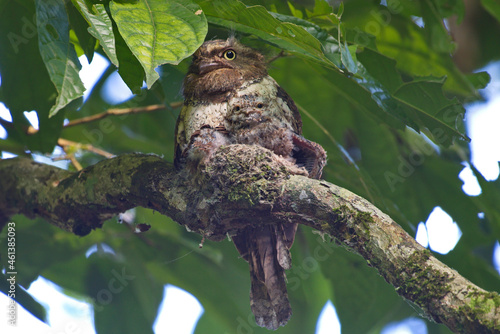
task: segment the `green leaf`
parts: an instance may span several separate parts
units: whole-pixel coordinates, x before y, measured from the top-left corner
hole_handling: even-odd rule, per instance
[[[495,181],[487,181],[475,167],[471,163],[471,167],[477,179],[482,190],[482,194],[474,199],[480,212],[483,212],[485,216],[483,227],[490,235],[493,234],[496,239],[500,240],[500,212],[498,209],[498,204],[500,200],[500,179],[496,179]]]
[[[342,333],[356,334],[377,333],[389,322],[401,320],[416,313],[395,291],[394,287],[387,283],[374,269],[367,266],[365,260],[358,255],[351,253],[340,247],[336,247],[332,249],[334,253],[329,260],[321,263],[321,267],[326,277],[330,279],[335,297],[333,301],[342,326]]]
[[[307,9],[306,10],[307,13],[310,18],[316,16],[329,15],[327,14],[333,13],[333,9],[329,2],[322,0],[315,0],[315,4],[312,12]],[[338,11],[340,15],[342,15],[343,9],[342,7],[342,11],[340,10]],[[340,3],[342,4],[338,5],[343,7],[343,3]]]
[[[200,299],[205,311],[197,325],[195,333],[269,333],[269,331],[256,325],[254,317],[251,312],[248,293],[250,285],[248,264],[236,255],[234,247],[231,243],[224,241],[213,246],[223,250],[224,260],[218,269],[207,265],[207,261],[202,262],[196,272],[205,272],[197,283],[203,285],[203,279],[210,277],[215,291],[208,291],[198,285],[192,292]],[[319,237],[312,234],[309,228],[298,230],[298,237],[292,249],[293,264],[291,269],[286,272],[288,282],[287,286],[289,299],[293,310],[293,314],[288,324],[283,328],[278,329],[278,332],[289,333],[291,328],[293,333],[313,333],[317,323],[317,319],[325,303],[332,296],[329,282],[323,275],[318,262],[328,261],[332,254],[331,246],[318,241]],[[208,294],[212,295],[210,299],[206,300]]]
[[[217,0],[215,1],[203,1],[199,2],[208,18],[209,22],[232,30],[234,29],[244,33],[253,34],[281,48],[310,60],[313,60],[331,68],[337,68],[324,54],[321,43],[302,27],[292,23],[282,22],[274,17],[262,6],[254,6],[248,7],[239,1]],[[291,16],[289,20],[301,20]],[[283,14],[278,17],[282,18]]]
[[[427,43],[426,32],[413,23],[398,16],[391,16],[390,25],[380,25],[380,32],[377,36],[377,47],[379,52],[397,61],[397,67],[406,73],[412,76],[433,76],[437,77],[446,76],[447,80],[445,84],[444,89],[455,94],[468,97],[478,97],[477,92],[467,78],[456,66],[450,57],[441,53],[437,52]],[[366,17],[368,21],[372,17]]]
[[[82,238],[78,239],[71,233],[63,231],[41,219],[32,220],[20,215],[10,217],[10,221],[15,223],[16,227],[16,258],[20,260],[16,262],[17,276],[17,282],[21,285],[27,287],[35,280],[46,270],[59,262],[68,261],[74,257],[82,254],[93,243],[95,243],[95,238],[99,237],[99,233],[89,236],[89,238]],[[0,235],[0,246],[2,250],[7,248],[6,242],[6,228]],[[1,261],[4,268],[7,268],[7,258],[2,256]]]
[[[349,72],[353,74],[357,73],[357,64],[354,58],[353,59],[353,54],[355,57],[356,51],[356,46],[348,47],[346,40],[343,45],[339,43],[340,47],[340,51],[342,63]]]
[[[80,47],[83,51],[89,63],[91,63],[93,58],[94,52],[96,45],[96,41],[95,37],[88,33],[89,25],[75,7],[69,3],[66,7],[67,10],[71,28],[76,36],[78,40],[78,42],[75,41],[75,48]],[[73,40],[71,37],[71,31],[70,34],[70,38]]]
[[[163,285],[157,283],[149,274],[141,264],[144,259],[138,262],[131,259],[123,261],[117,256],[99,250],[87,259],[90,263],[85,278],[85,282],[88,294],[93,300],[95,326],[97,333],[153,333],[152,327],[157,314],[158,307],[163,297]]]
[[[467,78],[471,83],[473,85],[475,89],[483,89],[490,83],[491,79],[491,77],[487,72],[483,71],[483,72],[472,73],[467,76]]]
[[[435,142],[444,146],[450,146],[456,136],[469,141],[467,136],[457,128],[458,120],[462,118],[465,111],[457,99],[450,100],[444,96],[442,85],[445,79],[429,78],[421,78],[408,82],[404,82],[399,74],[394,60],[370,49],[365,49],[362,53],[358,54],[358,58],[363,64],[371,76],[382,85],[382,89],[386,90],[385,94],[380,94],[383,99],[391,103],[384,108],[390,113],[403,120],[406,124],[418,131],[426,127],[434,137]],[[387,95],[391,96],[389,100]]]
[[[97,39],[111,62],[118,67],[118,62],[115,45],[115,36],[114,36],[112,23],[103,4],[94,4],[88,0],[72,0],[74,5],[86,19],[90,26],[88,29],[89,33]]]
[[[425,29],[426,37],[428,41],[428,45],[435,51],[441,53],[449,53],[454,52],[455,46],[452,42],[451,38],[443,23],[443,19],[439,10],[431,0],[420,1],[422,16],[426,26]]]
[[[500,3],[496,0],[481,0],[481,3],[486,10],[493,16],[495,17],[497,21],[500,21]]]
[[[198,5],[188,0],[174,0],[170,1],[154,0],[140,0],[134,3],[119,3],[112,0],[110,7],[111,14],[117,25],[121,35],[132,52],[137,58],[143,67],[146,75],[146,82],[149,89],[159,77],[155,69],[159,66],[166,63],[176,64],[193,53],[203,42],[207,31],[207,24],[205,16]]]
[[[442,19],[451,17],[456,15],[457,23],[461,23],[465,14],[465,5],[463,0],[431,0],[431,2],[434,2],[434,5],[438,14]]]
[[[341,56],[339,52],[339,49],[342,45],[331,35],[324,29],[318,25],[310,22],[306,20],[290,16],[272,12],[270,12],[271,15],[281,21],[284,22],[292,23],[301,27],[309,33],[321,43],[323,51],[325,55],[330,61],[334,63],[337,68],[342,66],[341,63]]]
[[[60,110],[74,100],[82,96],[85,90],[85,88],[79,76],[80,65],[74,47],[69,40],[69,23],[65,8],[64,3],[51,3],[41,0],[36,0],[36,11],[40,53],[48,71],[50,77],[58,92],[55,104],[49,111],[49,117],[54,116]]]
[[[134,55],[127,45],[117,28],[114,24],[113,29],[116,40],[116,53],[119,64],[118,72],[123,80],[134,94],[139,94],[143,85],[145,74],[144,70],[139,61]]]
[[[314,71],[323,77],[330,85],[324,89],[329,89],[343,97],[347,100],[356,108],[364,112],[370,117],[375,117],[387,124],[388,124],[396,128],[402,128],[402,122],[381,108],[372,97],[372,94],[352,79],[348,78],[334,70],[329,70],[325,68],[321,68],[313,64],[310,64]]]
[[[342,1],[339,5],[338,10],[336,16],[340,19],[344,12],[344,4]]]
[[[445,325],[432,322],[428,320],[427,319],[426,323],[428,334],[453,334],[453,332],[445,326]]]
[[[443,94],[442,88],[444,80],[429,78],[421,81],[415,81],[403,84],[393,95],[399,101],[409,106],[416,111],[414,118],[419,123],[424,125],[430,132],[434,138],[435,142],[443,146],[447,146],[451,145],[456,137],[469,141],[471,140],[462,132],[456,127],[464,125],[459,122],[461,122],[465,110],[461,104],[457,99],[449,100]]]
[[[358,59],[368,71],[371,76],[387,89],[390,94],[393,94],[403,83],[401,76],[396,68],[396,61],[375,51],[368,49],[366,49],[358,55]]]
[[[78,254],[72,254],[73,256],[69,259],[61,259],[55,262],[47,269],[43,270],[42,275],[45,278],[56,284],[63,289],[66,295],[71,295],[78,299],[85,299],[87,292],[85,286],[85,275],[89,269],[90,262],[87,259],[85,255],[91,245],[89,245]]]
[[[182,85],[185,76],[185,72],[180,67],[182,66],[173,66],[168,64],[161,67],[162,70],[160,78],[161,86],[163,93],[164,97],[164,101],[167,105],[173,102],[183,101],[183,98],[181,92],[179,89]],[[171,122],[175,122],[175,116],[171,118]],[[188,66],[187,61],[182,64]]]
[[[49,118],[49,111],[54,104],[58,93],[48,74],[47,69],[40,55],[36,23],[34,22],[35,14],[35,2],[29,2],[24,6],[15,1],[6,1],[3,11],[0,11],[0,30],[8,33],[0,34],[0,71],[2,83],[2,97],[13,118],[13,126],[6,128],[9,139],[22,145],[33,151],[52,152],[62,127],[63,118],[58,117]],[[23,113],[32,110],[36,111],[39,119],[40,131],[31,136],[26,133],[29,124]],[[34,18],[31,22],[29,18]],[[64,113],[59,113],[62,117]]]
[[[299,10],[295,8],[293,4],[289,1],[287,1],[288,6],[291,14],[295,17],[302,19],[303,17],[303,13]]]

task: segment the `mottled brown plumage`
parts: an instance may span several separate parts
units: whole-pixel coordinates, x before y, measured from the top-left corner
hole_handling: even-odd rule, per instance
[[[241,144],[259,145],[268,149],[299,167],[303,167],[307,171],[306,175],[312,178],[319,178],[326,161],[326,153],[320,145],[310,141],[298,134],[297,127],[295,120],[289,118],[290,113],[282,112],[287,109],[282,105],[284,101],[279,98],[262,95],[245,95],[231,100],[230,107],[226,115],[225,129],[230,135],[231,142]],[[285,104],[292,109],[296,108],[291,99]]]
[[[264,57],[258,52],[239,43],[232,37],[227,40],[206,41],[193,56],[193,61],[184,82],[184,92],[185,102],[178,119],[176,129],[175,166],[179,168],[187,168],[193,173],[208,162],[215,151],[222,145],[238,144],[259,145],[272,151],[283,159],[284,164],[293,166],[294,173],[319,178],[326,159],[326,154],[320,145],[307,140],[300,135],[302,125],[300,115],[293,101],[283,89],[267,73]],[[233,241],[240,254],[249,264],[251,280],[250,304],[258,325],[270,329],[275,329],[286,324],[292,313],[286,289],[285,270],[291,268],[291,258],[289,250],[292,246],[297,228],[296,223],[280,224],[275,225],[255,226],[250,225],[233,237]]]

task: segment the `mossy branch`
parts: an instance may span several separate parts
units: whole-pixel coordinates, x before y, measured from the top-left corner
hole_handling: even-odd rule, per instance
[[[497,293],[484,291],[432,256],[430,252],[421,246],[389,217],[363,198],[330,183],[297,175],[270,151],[257,146],[231,145],[220,149],[194,179],[185,171],[176,171],[171,164],[154,155],[129,154],[106,160],[74,173],[51,166],[40,164],[26,158],[0,160],[0,223],[15,214],[23,214],[29,217],[39,216],[61,228],[82,236],[102,226],[103,222],[116,214],[137,206],[151,208],[209,239],[221,240],[249,224],[271,224],[277,222],[298,222],[312,227],[331,236],[350,250],[359,254],[391,284],[401,296],[415,303],[434,321],[444,324],[456,333],[500,333],[500,298]]]

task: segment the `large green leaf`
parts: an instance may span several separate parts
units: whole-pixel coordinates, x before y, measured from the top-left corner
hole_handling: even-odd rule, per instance
[[[188,0],[174,0],[170,1],[154,0],[140,0],[133,3],[111,1],[110,6],[111,14],[122,36],[132,52],[137,58],[143,67],[146,74],[146,82],[149,89],[159,77],[155,69],[160,65],[167,63],[176,64],[193,53],[203,42],[207,31],[207,24],[205,16],[198,5]]]
[[[481,2],[483,6],[489,13],[495,17],[497,21],[500,21],[500,4],[498,1],[494,0],[481,0]]]
[[[374,175],[383,175],[389,166],[396,164],[398,151],[392,129],[383,123],[395,122],[397,128],[403,128],[401,123],[391,115],[385,113],[371,97],[370,93],[353,80],[340,75],[329,75],[333,72],[316,65],[311,66],[298,59],[287,58],[276,61],[270,73],[289,94],[301,108],[304,136],[309,139],[321,144],[328,151],[328,163],[324,171],[323,178],[331,182],[345,187],[367,198],[374,203],[381,205],[379,198],[383,198],[382,193],[374,183]],[[380,117],[374,117],[375,108],[379,108]],[[314,79],[305,81],[304,79],[312,76]],[[367,168],[362,168],[366,161]],[[286,70],[293,68],[293,72]],[[322,128],[318,129],[318,123]]]
[[[347,39],[358,44],[365,44],[361,42],[365,39],[364,34],[368,32],[376,41],[377,51],[397,61],[397,68],[412,76],[432,76],[437,77],[448,76],[444,86],[444,90],[469,98],[479,98],[478,94],[469,80],[457,67],[448,53],[437,52],[429,43],[429,38],[435,38],[433,43],[437,44],[436,48],[441,50],[451,48],[450,41],[446,36],[439,38],[432,37],[433,32],[429,30],[440,24],[435,17],[436,13],[433,13],[433,24],[427,25],[422,28],[415,24],[414,17],[423,17],[419,6],[415,6],[415,2],[405,0],[400,2],[388,2],[388,7],[378,5],[373,2],[368,3],[362,0],[352,0],[349,7],[345,11],[343,17],[343,23],[353,34]],[[440,6],[432,5],[435,9]],[[446,43],[440,46],[439,43]]]
[[[61,111],[56,117],[49,118],[49,111],[54,105],[55,99],[58,94],[40,54],[36,22],[28,20],[35,17],[35,2],[29,2],[24,6],[15,1],[7,1],[4,5],[4,10],[0,12],[0,30],[8,33],[0,34],[0,71],[2,82],[2,99],[12,116],[13,122],[12,127],[6,127],[9,139],[33,151],[52,152],[61,130],[64,115]],[[26,131],[30,124],[22,113],[33,110],[37,112],[40,130],[33,135],[28,135]]]
[[[85,90],[85,88],[79,76],[80,65],[73,44],[70,43],[69,36],[69,22],[64,3],[54,3],[41,0],[37,0],[36,5],[37,23],[40,53],[48,71],[50,77],[58,92],[55,104],[49,111],[49,116],[53,116],[72,101],[82,96]]]
[[[93,297],[95,326],[97,333],[153,333],[153,324],[156,317],[158,307],[163,297],[163,285],[157,283],[143,267],[131,265],[140,263],[133,261],[121,261],[120,258],[109,253],[98,251],[89,257],[90,264],[85,275],[85,281],[88,295]]]
[[[488,182],[474,166],[471,166],[477,178],[482,191],[481,195],[478,196],[473,199],[479,209],[478,212],[482,212],[485,216],[481,226],[484,231],[489,234],[493,231],[495,239],[500,240],[500,212],[498,208],[498,204],[500,201],[500,179]]]
[[[339,51],[341,49],[345,50],[344,45],[341,43],[326,30],[318,25],[306,20],[292,16],[285,15],[278,13],[270,12],[271,15],[280,21],[290,23],[299,26],[305,30],[320,42],[322,46],[322,50],[327,58],[332,62],[338,67],[341,67],[341,55]],[[329,28],[332,23],[329,20],[328,24]],[[331,66],[330,62],[325,64],[328,66]]]
[[[128,46],[115,25],[113,25],[113,30],[115,34],[116,48],[117,57],[120,65],[118,69],[118,72],[123,80],[134,94],[139,94],[143,85],[144,79],[146,74],[143,67],[139,61],[134,55]]]
[[[87,0],[72,0],[72,2],[75,6],[85,18],[89,24],[88,32],[97,39],[111,62],[116,66],[118,66],[118,61],[116,53],[115,40],[111,19],[109,17],[103,4],[95,4]]]
[[[23,216],[17,216],[11,217],[11,221],[15,223],[16,229],[16,245],[17,243],[16,256],[17,260],[16,267],[18,273],[17,282],[23,286],[28,287],[45,270],[58,263],[67,261],[85,252],[94,242],[100,238],[98,233],[87,238],[76,239],[73,234],[61,230],[40,219],[31,220]],[[5,232],[2,232],[2,239],[0,239],[0,244],[2,251],[7,249],[6,243]],[[7,269],[7,258],[2,256],[1,261],[2,265]],[[51,257],[46,255],[52,253]]]
[[[45,309],[25,291],[33,281],[37,279],[39,275],[53,267],[79,256],[84,256],[86,250],[98,237],[98,233],[87,238],[75,238],[73,234],[61,230],[40,219],[30,220],[23,216],[18,215],[10,218],[10,222],[14,224],[16,237],[16,260],[15,264],[16,278],[16,282],[19,284],[16,290],[16,299],[18,303],[42,321],[45,321]],[[4,229],[0,235],[0,252],[1,266],[7,273],[10,271],[7,254],[7,236],[8,230]],[[61,270],[57,276],[58,282],[72,281],[77,281],[73,275],[78,275],[67,267],[63,270]],[[5,291],[1,286],[0,291]],[[3,278],[1,282],[6,282]]]
[[[343,97],[359,110],[365,112],[368,117],[374,117],[396,128],[402,128],[402,122],[385,110],[381,108],[373,98],[371,92],[359,85],[356,81],[341,74],[336,71],[323,68],[311,63],[311,69],[328,82],[328,88]]]
[[[330,260],[321,263],[321,269],[331,282],[335,297],[333,301],[342,326],[342,333],[356,334],[377,333],[389,322],[400,320],[411,315],[415,315],[415,311],[395,292],[394,288],[386,282],[374,269],[367,266],[365,261],[358,255],[353,254],[340,247],[335,247]]]
[[[365,85],[373,85],[373,81],[380,83],[382,89],[386,90],[385,94],[380,94],[384,100],[390,100],[386,110],[405,121],[408,125],[419,131],[424,128],[428,128],[430,133],[434,138],[435,142],[444,146],[448,146],[452,144],[454,138],[468,139],[457,126],[464,126],[457,121],[462,119],[465,111],[457,99],[451,100],[445,97],[442,88],[444,80],[435,78],[420,78],[405,83],[399,74],[394,60],[369,49],[365,50],[357,56],[369,73],[372,78],[368,78]]]
[[[70,31],[70,39],[75,46],[78,56],[82,50],[87,59],[88,63],[91,63],[93,58],[96,45],[96,38],[88,32],[89,24],[80,13],[75,6],[68,4],[66,7],[72,31]],[[75,41],[71,33],[75,34],[78,41]],[[81,47],[81,51],[77,49]]]
[[[440,12],[441,7],[439,6],[438,1],[425,0],[420,2],[422,15],[425,25],[426,38],[431,49],[440,53],[449,53],[454,51],[455,47],[449,34],[443,22],[443,12]],[[446,4],[448,8],[451,7],[463,14],[463,1],[454,1],[454,5],[450,3]]]

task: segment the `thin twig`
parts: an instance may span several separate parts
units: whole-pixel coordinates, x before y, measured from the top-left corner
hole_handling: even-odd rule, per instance
[[[104,112],[97,114],[89,116],[76,119],[69,122],[62,128],[66,128],[82,124],[93,122],[104,118],[108,116],[116,116],[132,114],[152,112],[166,109],[166,106],[162,104],[155,105],[151,105],[143,107],[125,108],[121,108],[109,109]],[[174,108],[173,109],[181,107],[184,102],[181,101],[170,103],[170,108]],[[29,136],[34,134],[39,131],[31,126],[29,126],[26,132]],[[0,125],[5,125],[2,123],[7,123],[8,127],[12,125],[12,123],[2,120],[4,122],[0,121]]]
[[[115,116],[141,113],[152,112],[166,109],[166,105],[161,104],[151,105],[143,107],[128,108],[118,109],[119,108],[105,110],[105,112],[73,120],[62,127],[66,128],[99,120],[111,115]],[[97,148],[90,144],[84,144],[71,141],[63,138],[58,138],[57,145],[61,147],[67,155],[63,157],[55,158],[53,160],[64,160],[69,159],[77,170],[81,170],[82,167],[73,154],[68,154],[66,149],[69,147],[73,147],[93,152],[104,157],[109,158],[113,157],[114,155],[101,149]],[[0,125],[7,129],[13,127],[13,123],[1,118],[0,119]],[[39,130],[30,125],[25,130],[27,135],[33,135],[39,131]],[[183,102],[181,101],[170,103],[170,108],[174,109],[182,106]]]
[[[62,147],[63,149],[66,147],[74,147],[78,149],[86,150],[108,158],[112,158],[114,155],[101,149],[97,148],[90,144],[84,144],[76,142],[71,141],[63,138],[59,138],[57,142],[58,146]]]
[[[75,157],[74,154],[70,154],[68,157],[72,164],[75,168],[77,171],[81,171],[83,168],[82,166]]]
[[[58,141],[58,145],[61,146],[61,147],[66,154],[65,156],[57,160],[64,160],[69,159],[71,163],[75,168],[77,171],[81,171],[83,168],[82,166],[75,157],[74,154],[75,153],[69,153],[69,147],[72,146],[67,143],[63,143],[66,145],[64,145],[61,143],[59,143],[60,139]]]
[[[63,127],[65,128],[95,121],[99,120],[111,115],[115,116],[120,115],[140,113],[157,111],[166,109],[165,105],[153,105],[142,107],[129,108],[119,109],[109,109],[102,113],[76,119],[68,123]]]
[[[267,64],[269,64],[282,57],[286,57],[287,56],[284,51],[285,50],[281,50],[281,52],[277,55],[271,58],[267,61]]]

